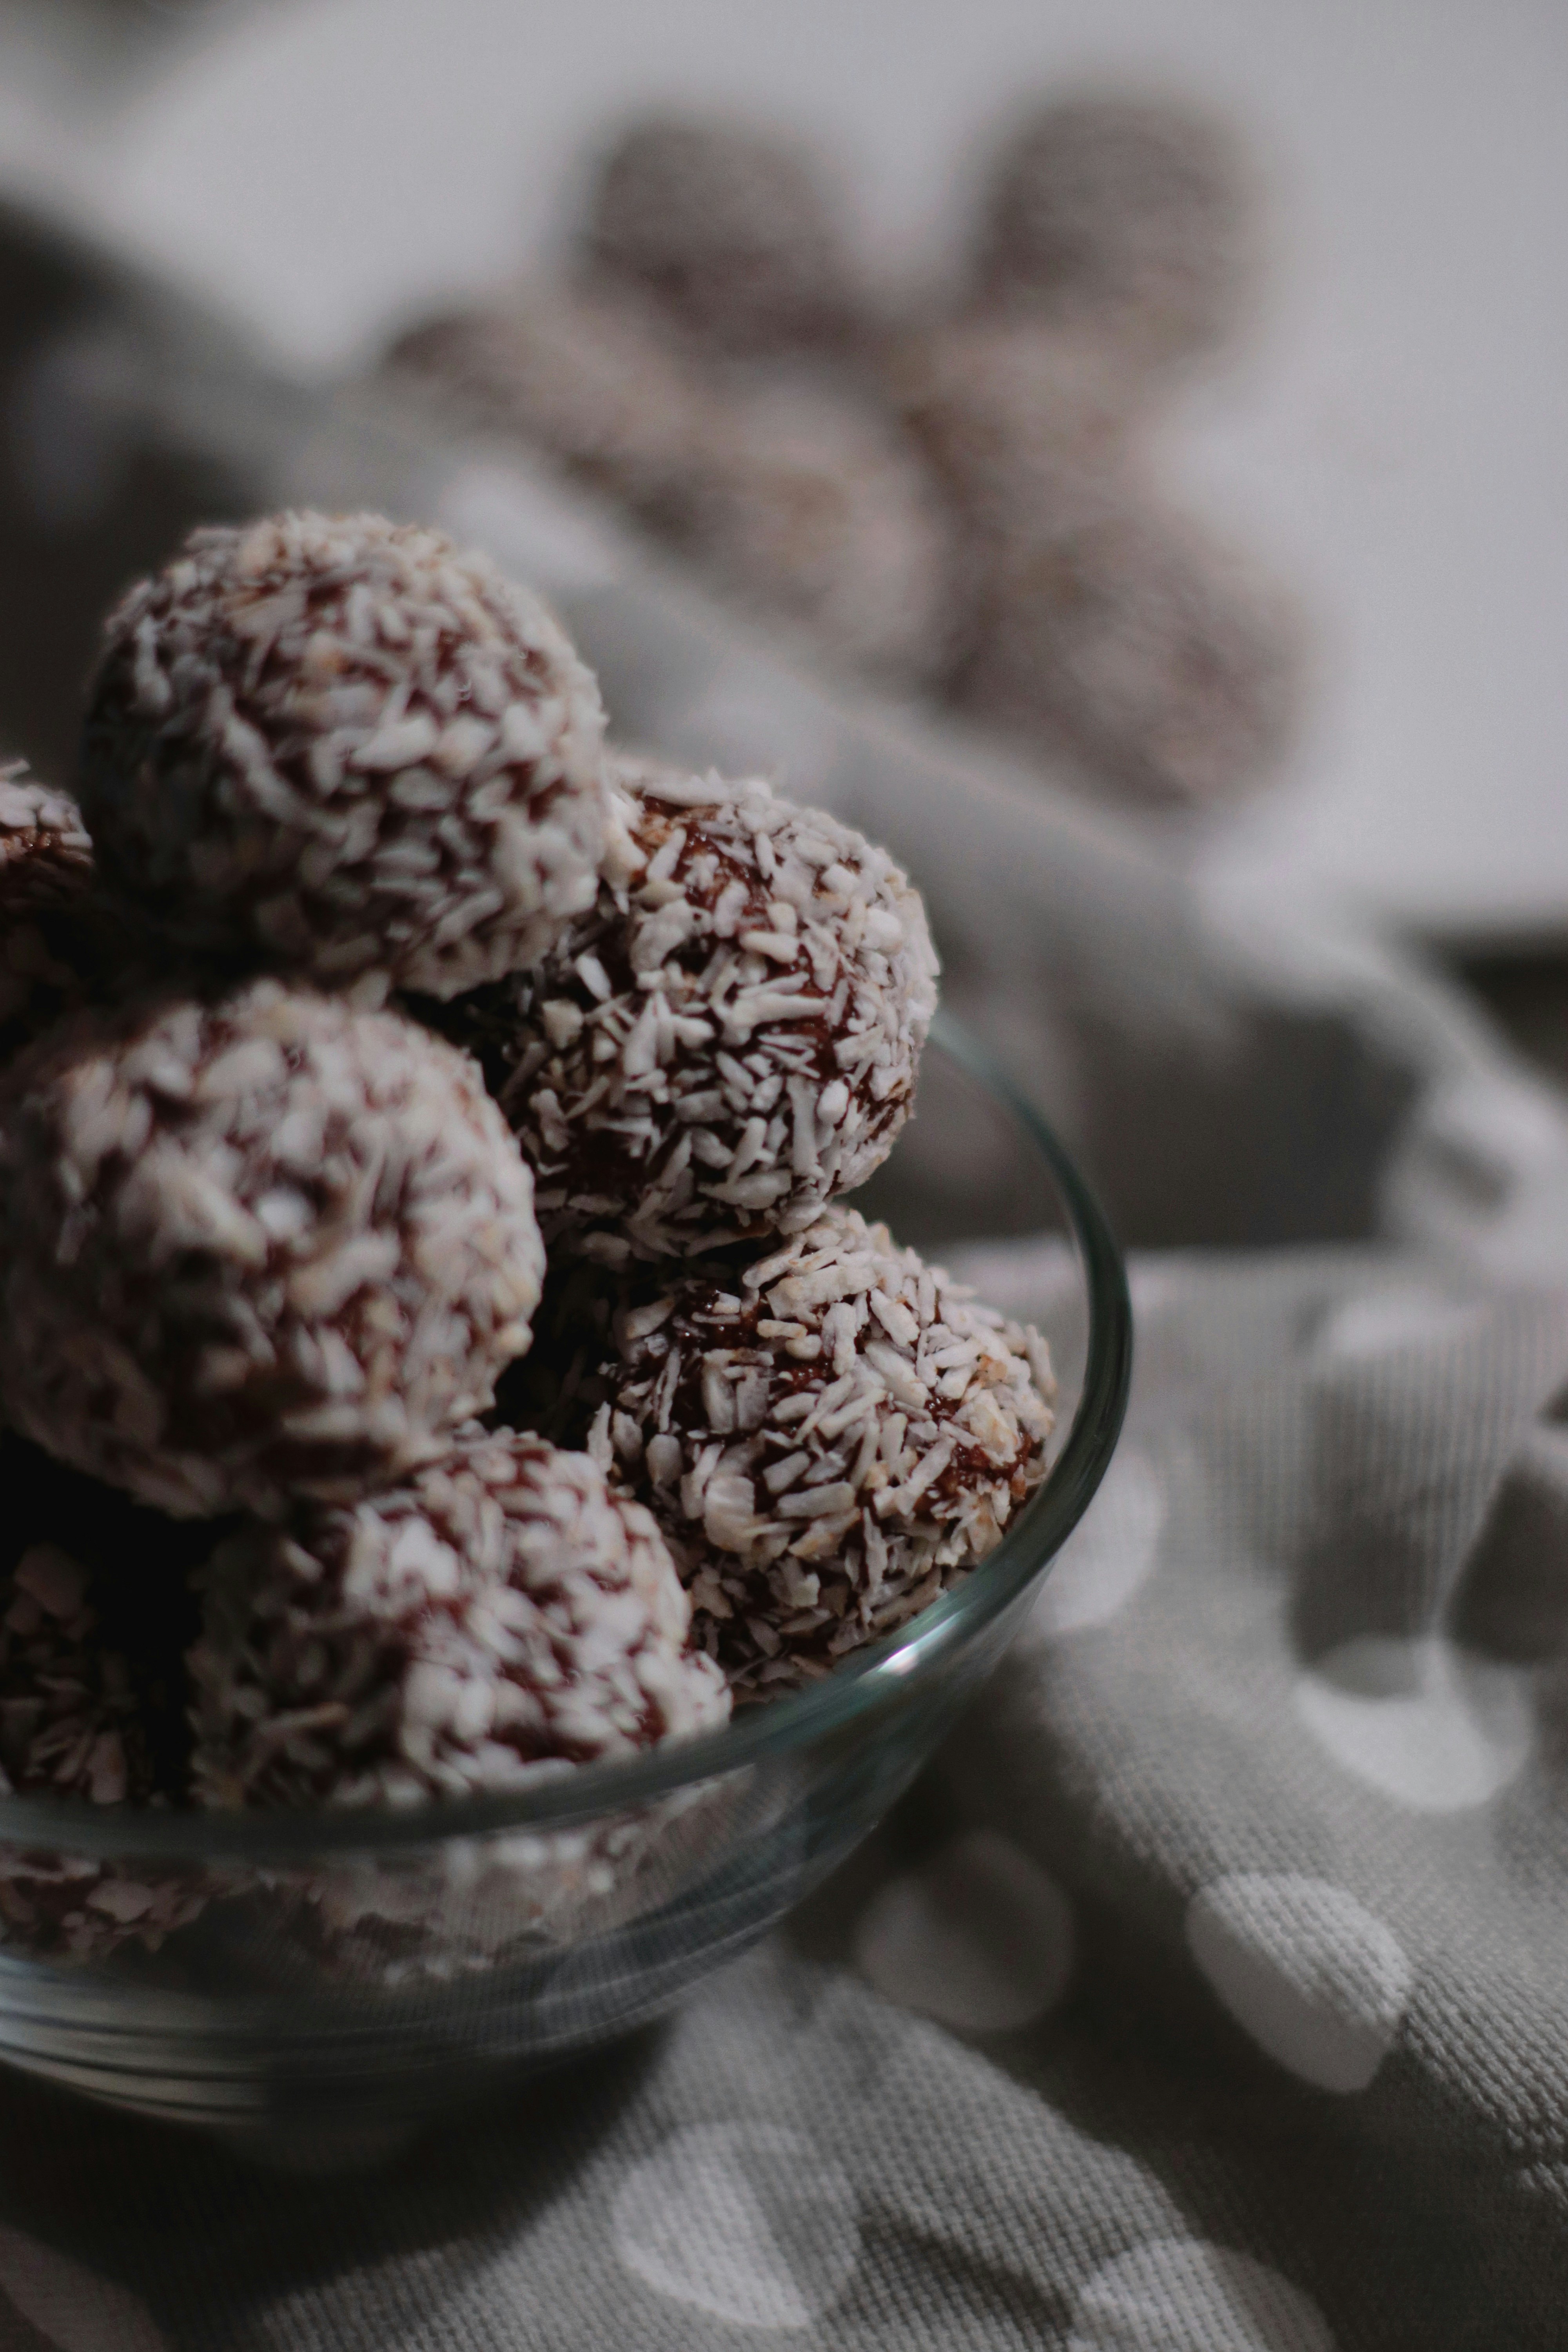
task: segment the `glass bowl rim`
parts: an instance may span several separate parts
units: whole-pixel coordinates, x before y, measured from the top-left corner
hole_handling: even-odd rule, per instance
[[[1114,1450],[1125,1412],[1133,1348],[1131,1313],[1121,1252],[1098,1200],[1053,1129],[992,1054],[959,1023],[939,1011],[930,1041],[1005,1108],[1048,1166],[1066,1210],[1088,1300],[1088,1339],[1081,1393],[1071,1424],[1045,1477],[991,1554],[960,1583],[896,1631],[855,1654],[828,1677],[744,1712],[721,1729],[623,1759],[545,1771],[523,1790],[395,1808],[246,1811],[90,1808],[72,1801],[32,1795],[0,1797],[0,1844],[32,1852],[54,1850],[91,1858],[142,1857],[196,1864],[298,1862],[324,1853],[428,1852],[451,1841],[511,1832],[567,1831],[814,1744],[900,1705],[1047,1570],[1094,1497]]]

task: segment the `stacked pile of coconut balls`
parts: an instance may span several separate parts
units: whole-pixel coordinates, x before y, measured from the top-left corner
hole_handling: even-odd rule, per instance
[[[1188,375],[1210,370],[1246,327],[1262,275],[1255,171],[1227,122],[1173,100],[1068,93],[1025,114],[990,152],[970,216],[951,219],[955,260],[902,286],[857,255],[852,210],[808,146],[728,117],[650,115],[625,124],[591,160],[554,278],[505,289],[401,332],[387,357],[395,380],[456,421],[521,440],[586,482],[760,613],[805,636],[811,654],[957,708],[1098,793],[1173,807],[1220,803],[1266,782],[1289,748],[1301,686],[1302,636],[1293,601],[1252,555],[1190,508],[1165,455]]]
[[[810,1680],[910,1615],[988,1550],[1043,1467],[1052,1383],[1047,1351],[839,1202],[885,1157],[910,1108],[937,971],[920,899],[885,854],[824,813],[610,752],[595,684],[551,616],[485,561],[420,528],[296,513],[195,535],[110,615],[88,709],[76,803],[11,769],[0,781],[0,1391],[9,1503],[0,1608],[0,1762],[10,1788],[116,1804],[262,1807],[397,1805],[488,1791],[721,1725],[734,1704]],[[89,1957],[182,1926],[202,1897],[125,1868],[28,1853],[0,1862],[0,1931],[30,1949]]]

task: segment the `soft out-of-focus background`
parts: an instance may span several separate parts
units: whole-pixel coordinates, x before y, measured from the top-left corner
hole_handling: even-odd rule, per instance
[[[1205,828],[1191,852],[1224,883],[1331,888],[1428,938],[1493,955],[1568,938],[1568,700],[1560,685],[1568,598],[1568,444],[1560,428],[1560,387],[1568,370],[1568,214],[1560,198],[1568,104],[1568,18],[1548,0],[1284,5],[1205,0],[1173,13],[1137,0],[1080,0],[1047,11],[1014,0],[762,9],[689,0],[652,11],[601,4],[554,11],[479,0],[7,0],[0,8],[0,181],[90,226],[251,326],[287,366],[317,375],[366,363],[394,325],[543,261],[563,240],[594,138],[637,105],[740,110],[812,137],[840,174],[858,247],[890,286],[936,279],[954,262],[986,145],[1028,95],[1094,82],[1181,89],[1232,115],[1263,167],[1268,271],[1251,337],[1161,407],[1162,462],[1208,515],[1242,532],[1297,590],[1311,629],[1311,701],[1279,782]],[[1524,976],[1527,1024],[1557,982],[1551,971]],[[1512,1012],[1521,975],[1487,969],[1501,1010]]]

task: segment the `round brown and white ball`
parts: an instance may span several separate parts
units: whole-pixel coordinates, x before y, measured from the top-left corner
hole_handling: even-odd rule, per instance
[[[1167,504],[1127,472],[1051,476],[1020,469],[1011,507],[997,502],[990,522],[971,538],[966,658],[953,684],[956,698],[984,721],[1032,741],[1065,746],[1093,773],[1152,803],[1206,804],[1259,783],[1283,756],[1300,701],[1303,635],[1289,600],[1255,562]]]
[[[57,1456],[179,1517],[208,1517],[242,1505],[275,1516],[296,1493],[341,1500],[391,1482],[443,1448],[456,1426],[489,1404],[500,1370],[525,1349],[544,1267],[528,1171],[473,1063],[413,1024],[263,980],[211,1001],[164,994],[116,1012],[84,1012],[14,1064],[0,1092],[0,1400],[15,1423]]]
[[[190,1657],[195,1696],[195,1794],[208,1808],[392,1806],[524,1790],[550,1774],[721,1727],[731,1697],[716,1665],[687,1646],[690,1607],[651,1517],[635,1502],[613,1494],[592,1460],[522,1435],[472,1433],[407,1486],[350,1508],[304,1511],[284,1528],[247,1528],[217,1549],[205,1579],[204,1631]],[[409,1868],[353,1860],[281,1884],[292,1941],[338,1975],[426,1975],[485,1965],[521,1940],[601,1927],[656,1868],[672,1816],[656,1807],[592,1824],[474,1841]]]
[[[88,701],[79,792],[103,879],[165,935],[208,952],[246,952],[336,984],[379,974],[442,998],[534,959],[593,898],[607,826],[597,688],[552,617],[480,555],[460,552],[442,534],[367,515],[336,519],[306,512],[194,532],[173,562],[132,589],[110,617]]]
[[[673,328],[719,352],[751,355],[820,342],[844,333],[857,305],[836,205],[805,149],[742,124],[689,118],[652,118],[630,124],[605,155],[592,192],[580,247],[584,267],[594,281],[646,301]]]
[[[975,287],[983,299],[1083,324],[1117,341],[1124,356],[1156,360],[1186,355],[1216,342],[1236,321],[1256,266],[1251,176],[1245,155],[1226,121],[1173,101],[1091,96],[1052,101],[1023,123],[994,163],[974,264]]]
[[[912,1106],[920,1053],[936,1004],[937,963],[919,897],[888,855],[827,814],[794,807],[756,780],[734,784],[629,761],[620,765],[631,851],[622,873],[539,966],[451,1007],[448,1032],[476,1049],[535,1173],[538,1209],[547,1238],[563,1237],[607,1264],[689,1253],[762,1230],[794,1231],[811,1223],[830,1197],[864,1181],[886,1156]]]
[[[690,1608],[652,1517],[637,1503],[611,1492],[594,1461],[520,1433],[471,1432],[407,1484],[350,1507],[304,1509],[280,1527],[252,1523],[219,1546],[205,1575],[204,1631],[190,1658],[195,1694],[195,1793],[207,1806],[390,1805],[521,1790],[544,1769],[597,1760],[715,1727],[728,1717],[728,1695],[709,1659],[686,1653]]]
[[[658,1520],[692,1597],[695,1637],[719,1660],[739,1696],[821,1677],[854,1648],[900,1627],[995,1546],[1014,1509],[1043,1475],[1055,1386],[1045,1341],[986,1308],[851,1208],[836,1204],[781,1249],[663,1281],[652,1297],[618,1316],[618,1354],[603,1370],[610,1391],[595,1422],[590,1444]]]

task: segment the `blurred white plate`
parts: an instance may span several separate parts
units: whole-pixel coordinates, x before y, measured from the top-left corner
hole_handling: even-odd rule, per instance
[[[952,245],[972,167],[992,125],[1034,87],[1131,73],[1211,96],[1247,123],[1275,181],[1278,262],[1273,315],[1248,354],[1168,420],[1171,458],[1192,486],[1303,584],[1320,625],[1319,689],[1310,733],[1285,782],[1207,835],[1200,856],[1226,892],[1345,895],[1402,925],[1450,940],[1568,939],[1568,442],[1562,389],[1568,381],[1568,9],[1536,0],[1192,0],[1176,11],[1151,0],[795,0],[788,8],[719,0],[591,0],[552,10],[507,0],[298,0],[246,13],[228,1],[162,56],[157,74],[89,101],[12,84],[0,113],[0,167],[67,190],[79,211],[259,327],[298,367],[329,371],[370,352],[392,320],[522,265],[557,236],[585,142],[616,113],[652,99],[742,106],[806,127],[839,154],[870,247],[892,268],[913,271]],[[65,145],[39,111],[58,100]]]

